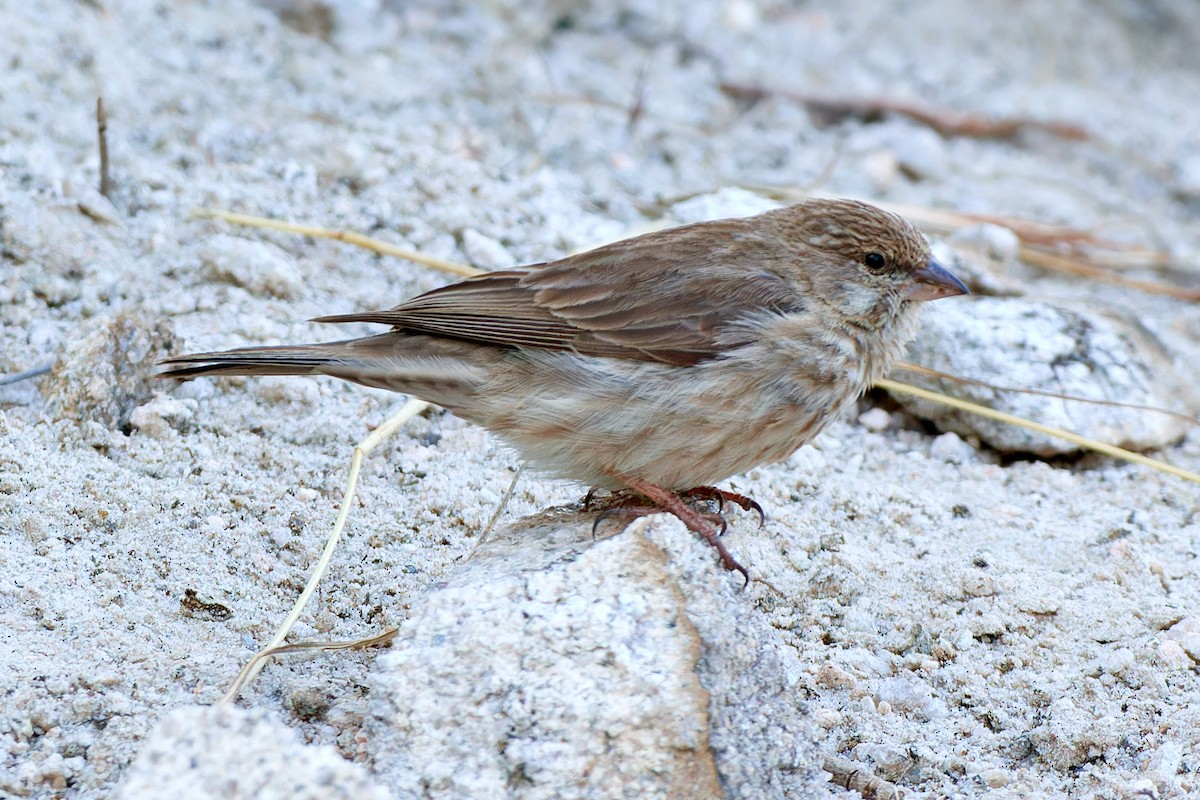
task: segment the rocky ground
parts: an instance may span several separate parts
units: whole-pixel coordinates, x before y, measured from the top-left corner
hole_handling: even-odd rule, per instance
[[[1200,792],[1200,527],[1197,485],[1150,469],[1061,449],[1047,439],[880,392],[792,459],[731,481],[768,508],[767,526],[736,514],[726,541],[757,577],[745,592],[678,523],[660,516],[596,536],[571,507],[584,488],[524,475],[495,536],[475,545],[520,462],[477,428],[437,411],[415,419],[368,460],[348,534],[293,640],[352,639],[400,626],[390,649],[286,658],[267,667],[236,707],[210,707],[295,600],[332,524],[353,446],[404,399],[328,380],[268,378],[157,384],[154,364],[164,353],[329,338],[311,317],[391,305],[448,277],[342,244],[199,219],[195,208],[219,208],[352,230],[485,269],[544,259],[668,223],[750,211],[804,192],[1040,221],[1165,254],[1157,267],[1138,261],[1123,276],[1195,289],[1200,258],[1200,49],[1200,6],[1184,0],[961,4],[948,2],[508,2],[45,0],[4,5],[0,113],[0,374],[53,364],[48,374],[0,387],[0,680],[0,795],[24,797],[849,797],[820,771],[839,758],[918,797],[1058,798],[1196,797]],[[1012,231],[987,225],[951,232],[930,223],[939,248],[971,282],[975,295],[933,304],[911,360],[989,382],[1199,412],[1200,319],[1194,301],[1047,273],[1022,260]],[[1161,415],[957,386],[955,393],[1141,450],[1200,472],[1200,436],[1191,424]],[[110,192],[100,195],[96,97],[107,107]],[[940,110],[937,120],[896,112],[896,103]],[[1021,121],[1013,131],[979,127],[1001,118]]]

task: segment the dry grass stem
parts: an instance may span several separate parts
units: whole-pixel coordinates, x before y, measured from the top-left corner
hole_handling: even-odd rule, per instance
[[[1082,397],[1061,393],[1017,387],[1003,386],[980,380],[968,378],[905,361],[896,363],[893,369],[911,372],[958,383],[979,386],[997,392],[1019,393],[1103,406],[1145,411],[1171,416],[1191,425],[1200,425],[1200,419],[1168,409],[1153,406]]]
[[[823,761],[822,768],[831,775],[830,782],[842,788],[859,793],[866,800],[899,800],[904,797],[903,792],[894,784],[873,774],[870,770],[852,761],[835,756],[826,756]]]
[[[1020,427],[1067,441],[1082,448],[1132,463],[1140,464],[1195,483],[1200,483],[1200,475],[1122,448],[1086,437],[963,400],[888,379],[877,380],[874,386],[895,393],[904,393],[974,414]]]
[[[107,118],[102,97],[97,97],[96,111],[99,157],[99,193],[109,199],[111,188],[109,173],[109,159],[106,134],[107,130]]]
[[[281,645],[312,596],[328,568],[347,521],[357,486],[362,464],[366,456],[411,419],[429,407],[428,403],[414,398],[407,401],[401,409],[372,432],[354,448],[350,469],[334,527],[302,592],[268,644],[247,664],[226,693],[221,702],[226,703],[234,701],[244,686],[257,675],[265,662],[265,658]]]
[[[362,649],[390,644],[398,633],[398,628],[392,627],[377,635],[361,639],[335,642],[303,642],[261,649],[247,662],[231,684],[221,702],[226,703],[233,702],[253,676],[259,672],[267,659],[283,654],[303,652],[327,652],[352,649]]]
[[[330,239],[343,242],[379,253],[403,259],[445,272],[465,277],[481,274],[482,270],[463,264],[429,256],[382,241],[351,232],[303,225],[267,218],[209,209],[198,209],[193,212],[195,217],[222,220],[235,225],[264,228],[288,232],[311,237]]]
[[[1079,141],[1089,139],[1090,135],[1083,127],[1060,121],[1047,121],[1016,117],[990,117],[966,114],[948,109],[937,109],[885,98],[860,98],[813,94],[726,82],[719,85],[722,92],[736,99],[753,102],[769,96],[778,96],[802,104],[815,116],[822,118],[829,125],[849,117],[871,122],[887,114],[897,114],[913,120],[930,128],[945,137],[958,136],[981,139],[1010,139],[1027,130],[1043,131],[1064,139]]]

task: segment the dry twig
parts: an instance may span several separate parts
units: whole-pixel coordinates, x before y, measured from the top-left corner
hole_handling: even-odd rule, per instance
[[[98,138],[100,179],[99,184],[99,193],[109,199],[111,188],[109,173],[109,161],[106,134],[107,130],[107,119],[102,97],[98,97],[96,104],[96,114]]]
[[[1027,130],[1040,130],[1065,139],[1078,141],[1090,138],[1088,132],[1080,126],[1060,121],[1044,121],[1018,117],[994,118],[966,114],[945,109],[935,109],[886,98],[854,98],[812,94],[727,82],[719,84],[721,91],[734,98],[753,102],[768,96],[778,96],[803,104],[812,114],[827,118],[831,123],[847,117],[852,117],[865,121],[873,121],[889,113],[899,114],[931,128],[944,137],[960,136],[981,139],[1010,139]]]
[[[1163,282],[1129,277],[1114,271],[1113,267],[1163,268],[1170,265],[1171,259],[1168,252],[1120,244],[1100,238],[1089,232],[1071,228],[1043,225],[1012,217],[968,213],[876,201],[876,205],[905,217],[925,228],[939,232],[952,232],[981,223],[995,224],[1013,231],[1020,241],[1018,257],[1026,263],[1044,270],[1077,276],[1150,294],[1167,296],[1190,302],[1200,302],[1200,288],[1185,287]],[[763,193],[770,197],[792,200],[810,196],[803,190],[757,187],[745,187]]]
[[[846,759],[835,756],[825,756],[822,768],[831,775],[830,782],[842,788],[857,792],[866,800],[901,800],[904,796],[899,787],[892,783],[875,775],[868,769]]]
[[[1084,397],[1062,393],[1018,387],[997,385],[986,381],[965,377],[905,361],[894,364],[894,369],[911,372],[957,383],[979,386],[995,392],[1006,392],[1032,395],[1102,406],[1129,409],[1164,414],[1178,419],[1190,425],[1200,425],[1200,419],[1185,414],[1161,407]]]

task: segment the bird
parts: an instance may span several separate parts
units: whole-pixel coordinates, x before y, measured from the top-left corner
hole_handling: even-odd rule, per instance
[[[760,465],[784,460],[836,419],[892,366],[916,331],[923,302],[970,293],[966,285],[934,257],[925,235],[901,216],[857,200],[811,199],[753,216],[701,222],[644,234],[560,259],[489,272],[428,291],[391,308],[316,318],[322,323],[379,323],[391,329],[375,335],[313,344],[251,347],[170,357],[159,377],[183,379],[206,375],[324,375],[416,396],[486,429],[511,446],[535,469],[600,490],[635,493],[645,510],[669,511],[715,548],[724,567],[750,577],[723,544],[724,517],[699,510],[694,498],[730,500],[763,513],[757,502],[714,485]]]

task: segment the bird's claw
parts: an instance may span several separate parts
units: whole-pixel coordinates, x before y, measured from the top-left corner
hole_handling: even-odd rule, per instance
[[[763,527],[765,523],[765,511],[759,503],[749,496],[734,492],[720,489],[713,486],[698,486],[680,493],[689,498],[712,500],[716,501],[719,514],[723,512],[726,501],[732,503],[740,507],[744,511],[757,513],[759,517],[759,528]]]

